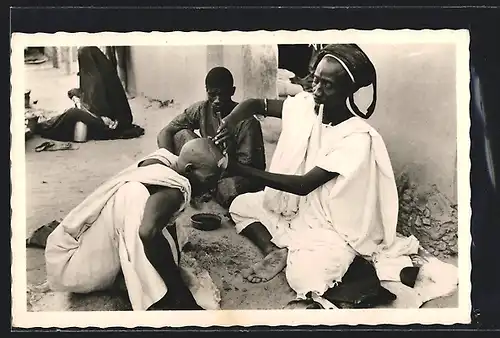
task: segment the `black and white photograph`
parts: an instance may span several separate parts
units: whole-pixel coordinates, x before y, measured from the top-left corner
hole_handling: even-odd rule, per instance
[[[121,327],[382,324],[443,324],[468,323],[470,315],[470,283],[469,36],[466,30],[330,31],[16,34],[12,34],[12,123],[12,285],[13,323],[19,327]],[[24,128],[21,116],[24,93]]]

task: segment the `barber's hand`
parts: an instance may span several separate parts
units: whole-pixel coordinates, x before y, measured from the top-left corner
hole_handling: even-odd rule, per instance
[[[223,119],[222,118],[221,123],[213,140],[216,145],[218,145],[229,139],[232,135],[232,127],[230,123],[227,119]]]

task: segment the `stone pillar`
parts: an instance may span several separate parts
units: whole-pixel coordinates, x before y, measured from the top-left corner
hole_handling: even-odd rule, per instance
[[[59,51],[58,47],[51,47],[51,54],[52,64],[54,68],[59,68]]]
[[[244,98],[249,98],[253,97],[260,98],[268,98],[273,99],[278,97],[277,86],[278,54],[278,50],[277,45],[242,45],[243,65],[243,74],[244,78],[243,82],[244,90],[243,94]]]
[[[72,74],[71,73],[71,58],[70,47],[60,47],[60,67],[62,64],[62,67],[66,75]]]

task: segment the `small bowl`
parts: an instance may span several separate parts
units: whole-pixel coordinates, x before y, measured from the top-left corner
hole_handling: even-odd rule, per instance
[[[221,225],[221,217],[217,215],[209,213],[201,213],[191,216],[191,222],[194,228],[199,230],[208,231],[214,230],[219,228]]]

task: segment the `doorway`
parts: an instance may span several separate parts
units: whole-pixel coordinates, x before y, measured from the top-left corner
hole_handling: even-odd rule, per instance
[[[309,75],[309,65],[311,58],[313,55],[313,49],[310,45],[306,44],[296,44],[292,45],[288,44],[282,44],[278,46],[278,68],[287,70],[292,72],[299,78],[303,78]]]
[[[46,53],[45,47],[26,47],[24,51],[24,57],[25,63],[31,64],[32,63],[42,63],[48,60],[48,56],[47,58]]]

